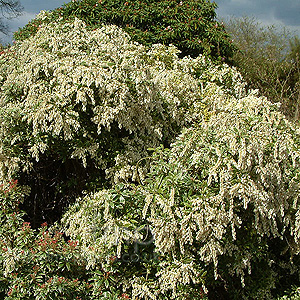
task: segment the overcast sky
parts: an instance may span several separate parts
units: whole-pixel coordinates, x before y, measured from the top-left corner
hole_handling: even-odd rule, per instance
[[[231,17],[229,16],[241,17],[245,15],[256,18],[256,19],[264,24],[270,25],[273,24],[286,26],[289,29],[300,36],[300,0],[215,0],[219,7],[217,10],[218,17],[222,18]],[[16,19],[7,21],[12,32],[27,24],[40,10],[51,10],[61,6],[65,3],[69,2],[69,0],[50,0],[46,1],[42,0],[19,0],[24,8],[23,15]],[[5,42],[11,42],[12,38],[12,33],[8,37],[0,33],[0,39]]]

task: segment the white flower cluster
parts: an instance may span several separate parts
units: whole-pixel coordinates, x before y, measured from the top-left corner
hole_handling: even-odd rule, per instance
[[[95,267],[95,265],[100,263],[104,269],[108,267],[107,265],[112,252],[115,251],[116,256],[120,259],[122,244],[126,241],[132,241],[141,239],[141,235],[135,228],[135,220],[131,221],[130,219],[118,218],[114,218],[114,198],[117,196],[109,191],[103,190],[93,194],[89,194],[78,200],[76,204],[64,215],[62,222],[66,229],[65,231],[68,236],[80,236],[82,256],[86,258],[89,257],[87,268]]]
[[[300,153],[299,135],[294,127],[278,110],[277,106],[251,93],[241,98],[232,97],[227,101],[228,95],[217,94],[218,99],[211,108],[215,111],[208,120],[183,131],[172,146],[167,161],[168,165],[173,165],[174,170],[170,172],[174,182],[170,182],[170,174],[160,185],[175,190],[175,199],[174,192],[156,195],[156,190],[152,185],[153,194],[145,205],[150,211],[150,223],[153,228],[157,250],[163,253],[179,253],[183,256],[195,257],[196,252],[202,262],[214,265],[216,280],[218,276],[218,260],[224,255],[238,258],[232,266],[229,262],[226,268],[235,270],[243,285],[245,273],[251,274],[253,253],[238,248],[236,241],[243,239],[243,230],[253,230],[259,239],[270,237],[284,240],[289,239],[287,246],[292,255],[300,253],[299,225]],[[194,186],[195,191],[189,196],[180,191],[183,181],[189,181],[190,185],[185,189],[192,191]],[[154,165],[156,176],[166,172]],[[194,254],[190,253],[191,245],[199,245]],[[206,92],[211,95],[211,86],[207,85]]]
[[[1,56],[0,73],[1,78],[0,101],[1,117],[0,134],[1,142],[0,147],[3,158],[0,163],[1,174],[11,174],[15,171],[20,155],[23,159],[18,164],[27,167],[31,157],[38,161],[41,154],[50,150],[52,144],[64,142],[68,147],[68,158],[79,158],[85,166],[87,157],[91,157],[116,182],[136,176],[133,164],[147,154],[147,148],[153,148],[174,136],[175,128],[179,128],[189,120],[187,112],[198,99],[199,87],[195,78],[185,70],[184,64],[176,55],[178,51],[175,47],[156,45],[149,49],[131,41],[128,35],[116,26],[105,26],[93,31],[88,31],[84,23],[77,19],[72,23],[45,25],[32,37],[13,46]],[[112,140],[117,137],[119,149],[114,149]],[[112,162],[108,166],[105,156],[112,156]],[[40,18],[44,17],[47,13],[41,13]],[[116,151],[119,153],[103,153]]]
[[[219,278],[218,264],[224,255],[229,259],[226,268],[235,270],[244,285],[244,277],[252,272],[253,253],[238,247],[244,231],[251,231],[259,241],[267,237],[289,239],[287,245],[292,254],[299,254],[300,248],[299,179],[300,169],[299,132],[266,98],[256,96],[255,91],[247,93],[244,81],[236,70],[226,65],[216,66],[203,57],[178,59],[176,47],[156,45],[149,49],[132,42],[124,32],[115,26],[106,26],[90,32],[80,20],[71,24],[53,24],[42,27],[34,37],[14,46],[0,57],[0,158],[1,177],[16,172],[18,165],[29,169],[31,158],[39,159],[41,153],[46,153],[57,140],[69,145],[69,157],[81,159],[85,166],[88,157],[94,159],[115,182],[144,175],[143,170],[138,173],[132,165],[147,155],[147,148],[155,148],[165,139],[171,139],[176,129],[192,123],[193,127],[183,129],[168,151],[161,151],[153,162],[149,180],[144,185],[126,191],[106,190],[87,195],[70,208],[62,220],[67,234],[80,242],[82,254],[88,261],[88,269],[100,264],[105,271],[113,268],[109,257],[116,255],[120,260],[125,243],[143,240],[143,232],[136,229],[141,221],[150,224],[156,251],[163,259],[148,273],[127,278],[121,274],[123,290],[132,292],[132,298],[159,299],[168,295],[175,299],[184,299],[183,286],[201,285],[205,267],[212,266],[215,278]],[[122,146],[113,155],[114,165],[109,165],[103,152],[110,137]],[[155,280],[146,280],[155,269]]]
[[[257,97],[255,91],[247,93],[244,82],[236,70],[226,65],[215,67],[202,57],[194,59],[185,58],[176,62],[176,68],[193,76],[198,82],[199,90],[192,89],[193,99],[199,99],[190,109],[192,119],[196,120],[193,127],[184,129],[167,152],[159,152],[159,157],[167,157],[154,160],[150,175],[152,179],[144,186],[139,187],[129,198],[137,202],[143,200],[142,206],[135,214],[123,215],[119,218],[110,215],[109,219],[114,225],[131,226],[141,218],[150,224],[155,244],[155,251],[164,258],[160,263],[156,275],[157,281],[148,281],[143,277],[133,277],[128,287],[128,278],[122,283],[132,290],[132,297],[147,299],[159,299],[169,291],[173,299],[184,299],[179,287],[190,285],[199,284],[206,290],[201,273],[205,267],[212,266],[216,280],[220,275],[218,266],[223,256],[228,258],[226,268],[232,270],[232,276],[239,276],[243,286],[245,276],[253,272],[254,253],[239,246],[245,232],[253,234],[259,241],[269,237],[288,241],[287,246],[292,255],[299,254],[300,248],[300,216],[299,212],[300,168],[299,131],[279,111],[277,105],[273,104],[263,97]],[[111,251],[115,235],[112,231],[108,236],[103,233],[106,223],[104,199],[113,197],[113,191],[105,191],[95,195],[93,205],[87,198],[78,205],[79,215],[70,210],[63,221],[69,234],[74,238],[82,237],[82,245],[96,245],[104,251]],[[101,227],[93,233],[96,238],[96,243],[84,238],[84,231],[92,225],[93,219]],[[92,212],[96,206],[101,214]],[[118,234],[118,239],[128,239]],[[134,198],[137,193],[144,196]],[[114,250],[117,255],[117,247],[115,243]],[[124,200],[123,207],[129,204]],[[87,224],[84,218],[90,219]],[[263,291],[262,296],[269,291]],[[270,258],[269,265],[273,263]]]

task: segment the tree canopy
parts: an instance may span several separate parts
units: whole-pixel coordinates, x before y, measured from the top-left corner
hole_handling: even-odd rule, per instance
[[[253,18],[245,17],[241,18],[233,18],[226,22],[226,29],[231,35],[238,50],[234,52],[232,60],[252,89],[258,89],[261,94],[267,97],[270,101],[281,103],[281,110],[291,120],[299,121],[299,112],[300,77],[299,58],[300,50],[298,37],[289,32],[284,28],[280,28],[276,26],[264,26]]]
[[[216,3],[205,0],[189,0],[185,1],[175,0],[149,0],[145,1],[133,0],[128,1],[122,0],[83,0],[79,1],[72,1],[48,13],[44,14],[43,18],[39,18],[35,19],[15,33],[15,38],[21,40],[31,35],[36,33],[41,23],[50,23],[59,19],[63,22],[74,20],[75,17],[81,19],[88,25],[90,29],[98,28],[105,24],[113,24],[120,27],[131,36],[132,39],[142,44],[147,46],[158,43],[166,45],[173,44],[182,52],[181,56],[190,55],[194,57],[200,54],[204,54],[209,56],[214,59],[225,60],[229,60],[232,54],[234,48],[228,35],[224,30],[224,26],[216,20]]]

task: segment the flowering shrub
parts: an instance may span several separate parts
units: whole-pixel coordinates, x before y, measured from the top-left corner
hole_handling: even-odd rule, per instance
[[[294,287],[292,291],[277,299],[280,300],[299,300],[300,298],[300,288]]]
[[[158,152],[158,156],[153,165],[150,183],[147,187],[151,201],[145,201],[149,211],[149,222],[152,227],[157,251],[164,253],[176,253],[194,260],[195,264],[204,263],[213,276],[207,278],[208,289],[213,289],[212,285],[221,284],[230,292],[228,297],[238,294],[243,295],[245,299],[254,298],[266,299],[271,296],[271,290],[283,284],[282,275],[297,278],[299,266],[299,205],[298,201],[299,181],[299,134],[274,106],[265,99],[251,95],[219,106],[219,113],[212,116],[207,122],[184,131],[168,151]]]
[[[62,232],[57,231],[55,227],[48,227],[47,223],[42,223],[39,230],[32,229],[30,223],[24,221],[24,213],[19,209],[19,205],[23,200],[25,195],[29,192],[28,188],[19,186],[14,180],[12,185],[11,183],[1,187],[0,195],[1,206],[0,215],[0,293],[1,299],[67,299],[73,300],[78,299],[116,299],[125,298],[125,293],[119,292],[110,286],[108,290],[109,273],[98,267],[93,268],[93,270],[87,270],[86,266],[87,260],[81,254],[78,247],[78,241],[69,240],[67,241]]]
[[[178,59],[176,47],[157,45],[148,48],[131,41],[126,33],[114,25],[88,32],[84,23],[77,19],[72,23],[43,25],[36,35],[5,50],[0,57],[0,152],[1,205],[0,218],[0,291],[2,298],[13,299],[188,299],[226,298],[265,299],[280,296],[293,285],[299,286],[300,215],[299,210],[300,150],[299,128],[292,125],[267,98],[257,96],[255,91],[247,92],[240,74],[225,64],[217,66],[202,56]],[[65,206],[75,195],[78,199],[65,213],[60,223],[49,227],[42,217],[50,208],[57,214],[56,205]],[[34,230],[22,210],[23,206],[29,210],[40,210],[41,227]]]
[[[174,299],[204,299],[205,295],[201,286],[204,279],[205,272],[201,266],[195,266],[188,256],[179,261],[171,255],[156,251],[153,236],[147,220],[143,215],[144,198],[148,196],[141,187],[118,185],[110,190],[103,190],[99,192],[87,195],[77,201],[75,205],[68,210],[62,221],[66,234],[79,240],[81,255],[87,258],[87,268],[92,269],[98,266],[110,273],[115,280],[108,283],[113,287],[119,286],[131,299]]]
[[[80,241],[80,247],[90,266],[101,265],[105,268],[108,258],[116,256],[115,271],[124,275],[119,282],[132,298],[139,297],[143,299],[184,299],[205,297],[206,292],[210,298],[225,296],[229,299],[239,296],[245,299],[262,299],[271,298],[292,283],[299,284],[299,200],[300,169],[299,132],[279,111],[277,106],[260,97],[255,96],[255,92],[247,94],[234,68],[227,72],[224,66],[212,81],[203,85],[202,96],[209,110],[206,121],[194,122],[193,127],[183,130],[169,149],[157,149],[152,156],[151,170],[145,183],[137,187],[116,186],[111,190],[103,190],[80,199],[67,213],[62,220],[67,234]],[[128,252],[139,268],[130,268],[127,273],[121,267],[128,265]],[[235,86],[231,89],[219,86],[224,78],[235,81]],[[145,262],[144,257],[156,258]]]
[[[84,21],[91,29],[100,27],[104,24],[113,24],[122,28],[130,35],[132,39],[142,44],[147,46],[158,43],[166,45],[173,44],[182,51],[182,56],[190,55],[195,57],[202,53],[214,59],[230,59],[233,53],[234,48],[228,35],[224,29],[224,25],[219,23],[216,19],[216,3],[205,0],[187,0],[183,1],[177,0],[151,0],[146,1],[132,0],[128,1],[118,0],[111,1],[93,0],[82,0],[80,1],[70,1],[66,4],[50,12],[43,12],[24,27],[20,29],[14,35],[17,40],[23,40],[28,37],[35,34],[43,23],[47,24],[55,22],[59,19],[63,22],[68,22],[73,21],[75,17]]]
[[[128,35],[115,26],[106,26],[93,31],[88,31],[84,23],[77,19],[73,23],[48,25],[41,28],[37,34],[23,42],[17,43],[1,55],[0,76],[1,85],[0,102],[0,150],[2,158],[0,162],[0,178],[10,178],[21,172],[21,183],[31,185],[31,198],[39,199],[37,210],[55,210],[57,214],[68,201],[85,189],[98,187],[109,182],[134,181],[139,177],[143,178],[146,168],[139,168],[139,175],[133,166],[142,158],[148,155],[147,149],[155,147],[162,143],[168,145],[182,126],[191,120],[187,112],[198,102],[200,88],[196,79],[189,69],[192,59],[180,60],[177,56],[178,50],[172,46],[155,45],[149,49],[131,41]],[[31,211],[33,203],[26,201],[27,211]]]

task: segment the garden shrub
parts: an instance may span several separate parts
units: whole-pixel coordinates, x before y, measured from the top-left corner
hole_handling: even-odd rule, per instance
[[[247,91],[245,82],[239,72],[225,64],[215,64],[203,56],[178,58],[177,47],[157,44],[147,47],[132,41],[127,33],[115,26],[104,26],[91,32],[79,18],[71,23],[43,24],[35,35],[4,50],[0,57],[0,149],[1,153],[0,228],[0,294],[7,299],[163,299],[271,299],[282,295],[293,286],[299,286],[299,186],[300,150],[299,128],[288,121],[279,111],[278,106],[257,95],[257,91]],[[44,223],[39,229],[32,229],[44,221],[59,220],[59,214],[70,204],[60,222],[50,227]],[[23,207],[34,216],[34,223],[29,225]],[[53,209],[53,215],[46,214],[49,209]]]
[[[109,273],[100,268],[95,268],[92,270],[87,270],[86,266],[87,260],[81,254],[78,247],[78,241],[74,240],[66,240],[65,235],[54,227],[49,227],[45,221],[38,230],[32,229],[30,223],[24,221],[24,212],[18,208],[29,191],[28,187],[20,186],[15,179],[9,183],[2,185],[0,192],[1,207],[0,214],[0,299],[54,299],[71,300],[80,299],[84,300],[97,299],[115,299],[126,298],[124,293],[117,293],[116,289],[110,286],[108,287],[107,280]]]
[[[41,16],[39,16],[18,31],[14,35],[17,40],[22,40],[36,33],[41,24],[55,22],[60,18],[62,22],[67,21],[73,21],[75,17],[84,21],[91,29],[100,27],[104,24],[113,24],[122,28],[130,35],[132,39],[144,45],[150,45],[158,43],[166,45],[172,44],[182,51],[181,56],[190,55],[195,57],[201,54],[209,55],[212,59],[219,59],[228,60],[232,56],[234,48],[231,43],[231,39],[225,31],[223,25],[216,20],[216,14],[215,10],[217,6],[215,2],[204,0],[199,1],[191,0],[186,1],[174,0],[149,0],[145,1],[133,0],[128,1],[122,0],[84,0],[80,1],[71,1],[64,5],[50,12],[46,12]]]
[[[90,32],[82,21],[77,19],[72,23],[45,25],[32,37],[16,44],[1,54],[0,79],[1,83],[0,106],[0,128],[1,144],[0,178],[20,178],[20,183],[31,186],[31,200],[25,200],[26,211],[35,215],[40,215],[53,211],[52,215],[48,213],[48,222],[53,223],[67,204],[84,190],[107,186],[114,182],[142,179],[146,169],[141,167],[138,175],[133,166],[142,158],[148,155],[147,149],[155,147],[161,144],[168,145],[183,126],[191,120],[188,113],[198,102],[200,88],[189,68],[190,59],[180,60],[177,56],[178,50],[173,46],[154,45],[148,48],[132,41],[128,35],[116,26],[106,26]],[[36,220],[37,226],[43,220]]]
[[[109,257],[116,257],[110,273],[132,298],[139,297],[143,299],[200,299],[207,296],[211,299],[274,299],[293,284],[299,284],[299,186],[300,150],[299,129],[295,127],[280,113],[277,105],[273,104],[263,97],[258,97],[255,91],[247,93],[239,74],[233,69],[224,66],[215,72],[214,80],[204,82],[200,99],[209,110],[205,117],[181,133],[169,149],[157,148],[151,158],[151,171],[141,186],[116,186],[112,189],[89,194],[79,200],[68,211],[62,220],[65,233],[78,241],[83,255],[88,258],[90,267],[101,265],[106,268]],[[225,79],[234,83],[231,88],[219,85]]]

